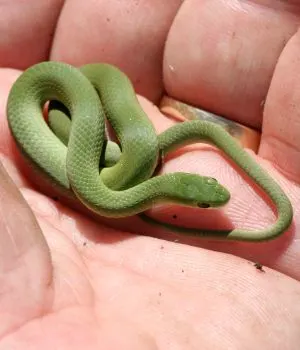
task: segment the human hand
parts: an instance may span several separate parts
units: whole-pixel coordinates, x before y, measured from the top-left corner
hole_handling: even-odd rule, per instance
[[[297,210],[299,206],[299,166],[297,160],[297,86],[292,74],[297,68],[297,18],[279,8],[273,9],[256,5],[239,4],[239,9],[213,1],[185,1],[179,10],[180,2],[171,4],[167,10],[158,1],[156,7],[137,2],[111,3],[99,2],[88,5],[73,1],[65,3],[56,29],[52,47],[46,39],[50,36],[60,4],[53,1],[51,11],[39,2],[37,14],[33,7],[24,9],[14,6],[6,16],[16,15],[14,31],[5,35],[11,44],[22,38],[22,46],[13,45],[2,64],[21,69],[49,57],[45,54],[50,49],[50,58],[79,65],[92,61],[108,61],[117,65],[131,77],[138,92],[154,102],[158,101],[163,88],[174,97],[230,117],[239,122],[263,129],[258,161],[269,170],[291,198],[295,211],[294,224],[289,233],[274,241],[260,244],[202,241],[183,238],[174,243],[141,235],[131,235],[122,230],[112,230],[52,201],[34,190],[20,172],[6,123],[5,102],[11,84],[19,73],[11,70],[1,70],[2,161],[35,214],[42,231],[17,191],[3,172],[1,177],[2,271],[0,309],[2,321],[0,348],[30,349],[44,347],[83,348],[125,349],[194,348],[222,349],[235,348],[297,348],[300,311],[297,307],[299,292],[299,240]],[[267,207],[227,162],[214,152],[194,146],[188,153],[180,154],[164,167],[164,171],[184,170],[217,177],[232,193],[232,200],[224,212],[236,226],[260,227],[269,224],[273,218]],[[159,132],[173,124],[142,98],[143,105]],[[22,58],[18,51],[28,44],[22,24],[32,27],[33,23],[37,26],[30,34],[30,52]],[[234,256],[239,256],[266,264],[272,269],[264,268],[265,273],[255,269],[252,263]],[[139,226],[136,231],[159,236],[153,229]],[[180,210],[181,216],[190,222],[190,211]],[[166,212],[157,210],[152,211],[153,215],[162,215]],[[266,98],[263,120],[261,102]],[[164,67],[162,78],[160,72],[162,62]],[[195,248],[192,244],[211,249]],[[212,250],[232,253],[227,255]],[[43,26],[35,21],[39,17]],[[13,22],[7,17],[5,23]]]

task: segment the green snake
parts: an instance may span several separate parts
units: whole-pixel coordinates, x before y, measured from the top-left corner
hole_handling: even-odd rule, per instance
[[[54,190],[73,201],[78,201],[96,215],[113,218],[120,218],[139,214],[140,217],[154,225],[159,225],[183,234],[204,237],[224,238],[233,240],[260,241],[274,238],[286,231],[291,224],[293,213],[290,201],[280,187],[223,128],[214,123],[203,121],[189,121],[176,124],[157,136],[151,122],[139,104],[132,85],[127,76],[117,68],[108,64],[88,64],[79,69],[65,63],[57,62],[42,62],[31,67],[23,72],[13,85],[10,91],[7,104],[7,118],[12,135],[21,152],[34,171],[51,184]],[[155,175],[155,171],[161,159],[179,147],[200,141],[216,145],[265,191],[276,206],[278,216],[275,223],[265,229],[253,231],[240,229],[226,230],[210,230],[186,228],[159,222],[145,215],[144,211],[160,203],[174,203],[186,206],[204,208],[221,207],[230,200],[230,192],[214,178],[181,172]],[[112,128],[119,144],[109,141],[107,137],[107,121]],[[48,123],[43,114],[45,106],[50,100]]]

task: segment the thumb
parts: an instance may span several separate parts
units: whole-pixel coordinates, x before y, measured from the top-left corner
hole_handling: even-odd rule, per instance
[[[45,313],[44,306],[50,303],[44,300],[50,296],[47,293],[52,277],[50,254],[47,244],[39,226],[32,212],[18,189],[8,175],[0,162],[0,229],[1,233],[0,238],[0,314],[1,321],[0,326],[0,337],[23,324],[27,321]]]

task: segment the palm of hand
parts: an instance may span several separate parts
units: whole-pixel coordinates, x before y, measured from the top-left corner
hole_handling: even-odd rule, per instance
[[[1,169],[1,181],[7,185],[3,197],[7,198],[6,206],[2,208],[2,245],[10,256],[2,255],[6,262],[6,273],[2,283],[2,307],[9,315],[2,324],[4,334],[0,344],[0,348],[32,349],[36,348],[95,349],[99,348],[112,349],[148,349],[165,348],[170,341],[184,347],[187,341],[193,347],[205,340],[208,347],[215,343],[214,337],[210,338],[206,335],[219,329],[227,336],[236,338],[229,341],[239,344],[240,340],[234,328],[243,323],[253,322],[261,325],[262,329],[256,331],[255,343],[261,344],[265,335],[263,316],[255,310],[259,305],[264,313],[274,314],[274,303],[286,303],[286,294],[293,290],[288,303],[298,303],[295,282],[268,270],[268,279],[262,272],[255,269],[251,263],[231,257],[170,243],[147,237],[136,237],[128,234],[110,231],[78,215],[62,209],[57,211],[50,200],[27,190],[23,193],[34,209],[46,240],[41,233],[34,217],[16,189]],[[269,327],[288,317],[282,312],[277,312]],[[250,328],[242,330],[243,336],[251,340],[254,331]],[[228,323],[233,309],[239,310],[235,319]],[[274,287],[279,279],[282,283],[280,295]],[[18,212],[17,218],[12,216],[11,212]],[[84,236],[91,239],[87,242]]]
[[[227,349],[232,347],[243,348],[275,348],[295,349],[299,341],[299,282],[299,250],[297,243],[299,220],[295,214],[294,226],[288,234],[275,241],[257,245],[237,243],[220,243],[187,239],[180,239],[185,245],[139,235],[135,236],[94,223],[77,213],[55,204],[49,199],[32,190],[7,159],[13,159],[12,150],[5,141],[9,139],[3,103],[2,109],[2,135],[4,163],[33,210],[43,233],[43,236],[27,206],[2,171],[1,182],[1,269],[0,306],[1,318],[0,335],[0,349],[33,349],[37,348],[90,349],[163,349],[173,347],[188,349],[199,348]],[[253,192],[241,184],[222,159],[210,153],[204,155],[195,148],[192,152],[179,157],[168,164],[165,170],[174,171],[180,167],[203,174],[214,169],[238,196],[228,213],[236,224],[256,224],[256,214],[267,214],[259,216],[262,226],[268,222],[269,217]],[[266,104],[266,117],[288,107],[277,97],[282,95],[282,89],[276,81],[292,75],[283,68],[291,56],[295,57],[295,46],[292,41],[277,70]],[[299,206],[299,189],[297,184],[297,165],[293,158],[293,152],[288,152],[286,172],[296,183],[276,174],[278,180],[284,184],[293,202],[296,214]],[[15,75],[10,71],[2,71],[3,102]],[[150,80],[150,86],[140,86],[140,92],[155,99],[157,80]],[[170,76],[166,75],[165,80],[175,95],[181,93],[175,90],[177,85],[182,87],[181,97],[192,90],[184,87],[187,82],[181,76],[182,84],[170,85]],[[149,114],[158,129],[167,128],[169,121],[162,125],[161,116],[150,108]],[[267,265],[275,270],[264,268],[265,273],[258,270],[248,261],[233,256],[241,256]],[[59,40],[66,41],[65,33],[61,25],[61,34],[53,48],[53,59],[63,47]],[[176,30],[176,25],[171,33],[165,59],[168,63],[168,54],[174,60],[177,56],[170,53]],[[261,154],[272,159],[271,152],[267,152],[272,142],[268,143],[265,136]],[[208,250],[191,247],[192,243],[203,247],[233,253],[228,255]],[[273,156],[283,169],[283,155],[278,157],[279,152]],[[137,232],[157,234],[138,226]],[[268,117],[263,126],[272,131]],[[208,105],[214,99],[206,90]],[[275,337],[266,340],[266,332],[270,332]],[[194,84],[202,84],[193,77]],[[65,10],[65,21],[70,18]],[[196,97],[186,96],[191,102]],[[289,69],[297,69],[290,63]],[[290,91],[298,91],[290,85]],[[293,118],[293,110],[287,113]],[[280,325],[282,332],[276,333]],[[188,12],[188,0],[185,7]],[[68,60],[66,52],[64,59]]]

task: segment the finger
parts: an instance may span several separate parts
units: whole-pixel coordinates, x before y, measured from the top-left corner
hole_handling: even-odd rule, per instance
[[[0,130],[1,148],[1,152],[7,156],[11,157],[12,153],[12,145],[11,138],[9,134],[8,124],[7,120],[6,111],[6,106],[9,92],[13,84],[20,74],[20,71],[12,69],[1,69],[0,72]]]
[[[0,229],[1,233],[0,238],[0,310],[1,314],[0,333],[0,337],[23,324],[28,320],[43,314],[49,301],[49,288],[52,278],[51,260],[48,248],[42,233],[32,212],[29,208],[21,194],[11,180],[1,164],[0,165]]]
[[[31,185],[23,172],[22,172],[20,167],[13,166],[13,163],[20,165],[19,162],[20,159],[16,144],[13,139],[9,130],[7,117],[6,112],[6,106],[10,88],[15,81],[21,73],[20,71],[13,69],[1,69],[0,72],[0,135],[1,145],[0,147],[2,156],[1,159],[4,165],[6,170],[8,171],[14,182],[18,187],[27,187]]]
[[[169,2],[167,6],[159,0],[142,1],[138,2],[134,0],[122,1],[104,1],[83,2],[79,0],[74,0],[66,2],[59,21],[51,54],[51,59],[64,61],[77,66],[91,62],[106,62],[117,65],[130,77],[138,93],[152,100],[157,100],[162,91],[162,80],[161,63],[165,41],[169,28],[177,10],[182,1],[178,0]],[[77,19],[80,12],[80,20]],[[76,44],[73,42],[76,37]]]
[[[297,27],[297,16],[288,11],[288,2],[281,5],[265,6],[260,3],[242,1],[196,0],[190,0],[184,2],[173,23],[166,44],[164,59],[164,81],[167,93],[171,96],[250,126],[260,128],[262,109],[262,103],[265,99],[276,62],[286,42],[295,31]]]
[[[27,3],[22,1],[14,2],[9,1],[1,2],[1,11],[0,30],[1,34],[0,47],[0,65],[3,67],[10,67],[24,69],[33,64],[43,60],[47,60],[57,19],[64,0],[56,0],[46,1],[34,0],[30,2],[30,8]]]
[[[300,32],[298,31],[287,44],[277,64],[266,101],[264,113],[263,128],[260,150],[260,155],[275,164],[286,177],[291,180],[300,183],[300,164],[299,160],[300,144],[300,120],[299,115],[300,109],[299,105],[300,97],[299,87],[300,89],[299,74],[300,70],[299,66],[300,54],[299,43],[300,45]]]

